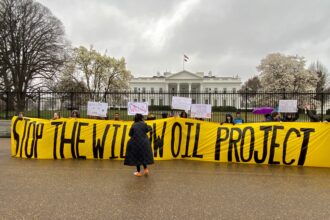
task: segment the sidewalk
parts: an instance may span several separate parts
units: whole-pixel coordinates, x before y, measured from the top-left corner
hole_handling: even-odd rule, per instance
[[[41,160],[10,158],[10,138],[0,138],[0,219],[147,219],[293,219],[329,219],[330,213],[330,168],[295,167],[214,163],[179,160],[165,161],[156,161],[154,165],[150,166],[150,175],[146,177],[137,177],[133,176],[134,167],[124,166],[122,161],[99,160]]]
[[[10,137],[10,129],[11,121],[9,120],[0,120],[0,138],[3,137],[1,138],[6,137]]]

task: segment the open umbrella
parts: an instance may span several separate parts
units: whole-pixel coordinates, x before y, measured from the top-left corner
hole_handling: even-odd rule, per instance
[[[255,114],[269,114],[274,111],[274,108],[270,107],[260,107],[253,109],[252,113]]]

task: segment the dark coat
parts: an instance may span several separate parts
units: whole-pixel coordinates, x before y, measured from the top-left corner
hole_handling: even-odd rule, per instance
[[[150,142],[148,138],[147,133],[151,131],[153,129],[152,128],[142,121],[138,122],[135,122],[132,126],[129,132],[129,136],[131,137],[127,144],[126,153],[124,164],[125,165],[133,166],[146,164],[153,164],[154,160]]]

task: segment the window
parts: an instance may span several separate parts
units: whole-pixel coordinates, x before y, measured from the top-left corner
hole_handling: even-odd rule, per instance
[[[216,87],[214,90],[214,93],[218,93],[218,89]]]
[[[137,102],[137,99],[134,99],[134,102]]]
[[[163,106],[163,99],[159,99],[159,106]]]
[[[205,88],[205,93],[208,93],[209,89],[210,88]]]
[[[192,104],[196,104],[196,100],[194,99],[192,99]]]
[[[151,88],[151,93],[154,93],[154,88]]]
[[[143,97],[142,102],[146,102],[146,99],[144,98]]]
[[[151,99],[151,106],[154,106],[154,99]]]
[[[208,99],[205,99],[205,104],[209,104],[208,101]]]
[[[234,88],[232,89],[233,93],[236,93],[236,88]]]
[[[227,88],[223,88],[223,93],[227,93]]]
[[[163,93],[163,88],[159,88],[159,93]]]
[[[137,93],[138,90],[135,86],[134,89],[134,93]]]
[[[142,89],[142,93],[145,93],[146,92],[146,88],[143,87]]]
[[[214,99],[214,106],[218,106],[217,101],[217,99]]]
[[[227,106],[226,99],[223,99],[223,104],[221,105],[226,106]]]

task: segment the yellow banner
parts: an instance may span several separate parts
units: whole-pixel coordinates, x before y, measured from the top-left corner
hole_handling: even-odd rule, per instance
[[[182,159],[219,162],[233,162],[257,164],[271,164],[325,167],[330,167],[330,134],[330,124],[326,123],[278,122],[251,123],[236,125],[207,122],[191,119],[169,118],[145,122],[153,128],[153,132],[149,134],[155,159],[159,160]],[[13,157],[44,159],[66,159],[70,158],[79,159],[101,159],[120,160],[125,157],[126,144],[129,139],[129,132],[132,122],[104,120],[78,119],[71,119],[49,120],[30,118],[23,118],[13,117],[11,127],[11,151]]]

